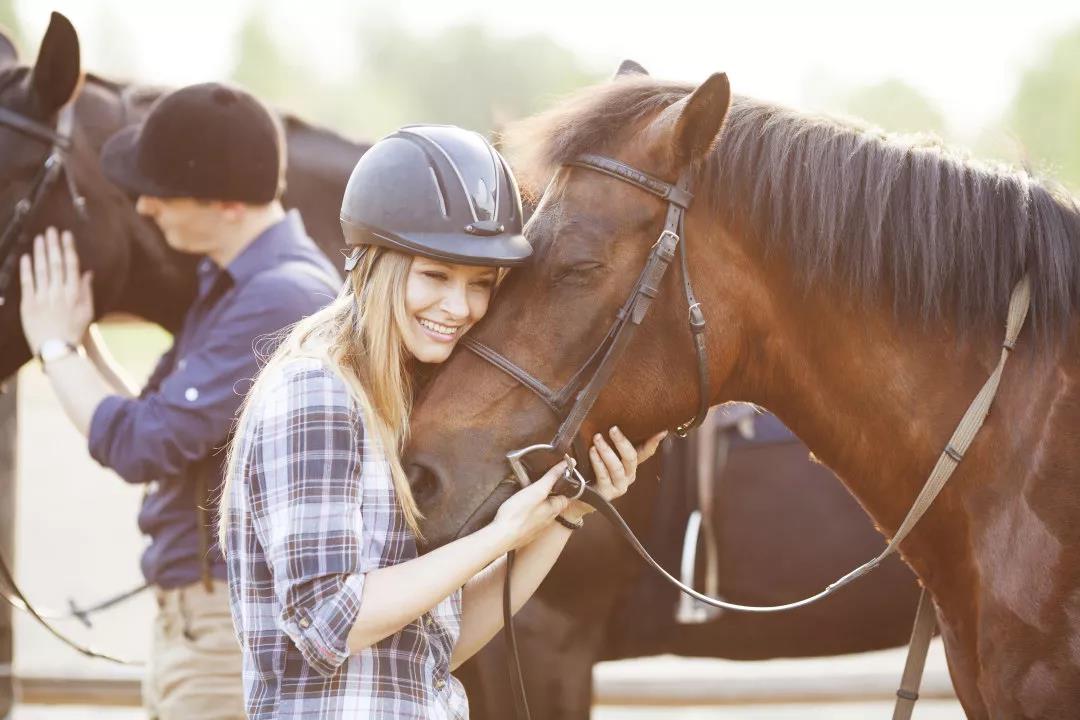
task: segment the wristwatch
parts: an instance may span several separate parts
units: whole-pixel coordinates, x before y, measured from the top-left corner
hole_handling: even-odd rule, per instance
[[[583,526],[584,520],[582,517],[576,523],[565,518],[561,515],[556,515],[555,520],[564,527],[570,530],[575,530],[579,529]]]
[[[65,357],[70,354],[79,354],[79,347],[67,341],[55,338],[51,338],[42,342],[38,349],[36,358],[45,366],[52,362]]]

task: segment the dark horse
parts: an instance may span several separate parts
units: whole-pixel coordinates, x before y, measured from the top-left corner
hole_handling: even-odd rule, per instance
[[[904,641],[916,599],[905,569],[895,564],[883,581],[845,595],[808,613],[811,630],[801,633],[797,624],[764,626],[730,613],[704,626],[678,627],[671,624],[673,596],[661,594],[659,604],[646,603],[637,624],[658,631],[647,635],[627,635],[627,625],[608,620],[626,605],[640,566],[602,525],[590,523],[521,617],[522,643],[531,686],[544,688],[549,711],[544,714],[538,689],[531,693],[540,717],[582,718],[589,713],[592,663],[600,659],[666,652],[741,658],[835,654],[896,645]],[[160,92],[81,74],[78,37],[68,21],[59,14],[53,16],[34,66],[20,66],[10,43],[0,36],[0,104],[49,124],[63,103],[75,102],[75,139],[72,157],[76,183],[87,199],[90,223],[80,222],[62,191],[49,198],[31,230],[54,224],[74,229],[83,263],[95,271],[95,306],[99,314],[125,311],[174,331],[194,293],[194,259],[170,250],[154,224],[136,214],[131,199],[105,181],[97,164],[102,143],[115,129],[139,120]],[[827,471],[809,464],[801,448],[788,443],[781,448],[758,448],[732,457],[728,502],[718,506],[716,522],[721,532],[723,592],[752,587],[764,603],[780,594],[802,592],[879,544],[846,495],[831,490]],[[300,209],[310,233],[332,258],[341,244],[337,212],[348,173],[366,147],[284,114],[289,153],[287,204]],[[6,219],[45,156],[47,148],[0,126],[0,219]],[[500,643],[493,643],[477,657],[469,674],[475,715],[496,718],[510,715]],[[7,377],[29,358],[18,319],[18,283],[0,313],[0,378]],[[644,535],[653,526],[657,484],[643,482],[623,504],[636,529]],[[759,558],[785,554],[800,573],[790,576],[759,564]],[[764,524],[737,511],[744,501],[770,508],[774,518]],[[799,534],[830,521],[834,531],[804,539]],[[664,472],[668,484],[677,483],[680,468]],[[851,616],[861,614],[858,630],[849,633]],[[642,477],[655,477],[659,471],[642,468]],[[547,664],[556,655],[560,665]]]
[[[73,229],[84,266],[94,272],[95,311],[100,316],[116,311],[133,314],[175,331],[195,293],[195,257],[169,249],[155,223],[135,213],[133,200],[103,178],[99,162],[100,149],[108,137],[119,128],[139,121],[162,91],[123,85],[88,74],[82,76],[78,35],[69,20],[54,12],[34,66],[20,66],[11,42],[0,34],[0,106],[53,126],[60,108],[72,101],[75,108],[74,143],[70,157],[75,183],[86,199],[89,222],[79,219],[61,182],[55,186],[28,228],[35,231],[51,224]],[[369,145],[354,143],[324,129],[312,127],[292,115],[281,116],[288,144],[288,171],[285,204],[300,209],[310,234],[328,255],[334,256],[343,244],[337,218],[344,186],[352,167]],[[17,201],[25,196],[36,172],[50,151],[47,146],[0,124],[0,221],[6,224]],[[18,318],[19,295],[17,277],[0,312],[0,380],[8,377],[30,358]]]
[[[696,192],[682,241],[692,260],[690,274],[706,315],[712,401],[745,400],[769,407],[835,471],[886,535],[893,533],[1001,351],[1007,298],[1018,278],[1029,272],[1034,288],[1030,321],[1013,353],[989,418],[952,479],[902,547],[903,557],[932,594],[955,688],[970,718],[1072,718],[1080,707],[1080,380],[1076,307],[1080,300],[1080,217],[1075,200],[1021,173],[981,166],[921,138],[895,137],[731,95],[726,76],[716,74],[698,88],[636,76],[591,89],[520,126],[506,138],[524,187],[546,190],[526,232],[537,251],[535,264],[509,276],[491,313],[474,334],[552,387],[560,387],[593,349],[633,283],[662,227],[666,204],[621,181],[566,164],[583,153],[602,153],[669,182],[690,166]],[[549,409],[507,375],[467,351],[451,358],[413,414],[414,457],[429,473],[421,508],[430,519],[425,534],[437,543],[481,523],[508,492],[505,453],[546,439],[556,424]],[[615,422],[639,439],[691,416],[697,397],[694,361],[677,274],[668,274],[654,306],[582,428],[586,435]]]

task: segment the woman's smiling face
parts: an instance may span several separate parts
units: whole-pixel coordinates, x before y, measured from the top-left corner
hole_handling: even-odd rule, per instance
[[[461,265],[415,256],[411,264],[405,287],[405,305],[408,325],[401,330],[405,347],[417,360],[427,363],[440,363],[446,360],[463,334],[486,314],[497,279],[497,268]]]

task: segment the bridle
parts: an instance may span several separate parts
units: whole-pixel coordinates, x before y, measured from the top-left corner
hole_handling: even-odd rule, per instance
[[[689,311],[689,324],[697,355],[699,383],[699,407],[695,416],[675,429],[681,436],[702,422],[710,405],[707,357],[704,342],[704,316],[692,290],[687,268],[683,218],[692,198],[690,191],[691,167],[684,168],[674,186],[618,161],[604,156],[589,154],[576,157],[567,165],[596,171],[633,185],[668,202],[666,222],[635,285],[602,341],[562,390],[556,392],[498,352],[466,335],[461,342],[470,350],[537,394],[562,422],[551,441],[514,450],[505,456],[522,487],[531,483],[524,460],[531,453],[544,451],[564,454],[569,465],[554,493],[582,499],[610,521],[647,564],[682,592],[706,605],[739,612],[768,613],[787,611],[817,602],[879,566],[906,538],[959,465],[986,418],[1009,357],[1025,321],[1030,303],[1030,277],[1024,274],[1015,285],[1010,299],[1004,340],[998,364],[965,413],[903,521],[882,552],[810,597],[794,602],[770,606],[751,606],[732,603],[698,592],[669,573],[645,549],[616,509],[601,495],[588,486],[568,452],[584,420],[627,347],[634,330],[640,325],[660,290],[662,280],[676,252],[679,256],[683,283]],[[924,587],[920,599],[894,718],[908,718],[913,708],[928,647],[937,623],[931,597]],[[504,626],[512,662],[511,678],[519,720],[530,718],[512,621],[510,579],[514,558],[513,550],[507,556],[503,595]]]
[[[664,226],[652,247],[640,275],[616,315],[603,339],[560,391],[556,391],[494,349],[467,335],[460,341],[466,348],[511,377],[538,396],[561,422],[549,443],[536,444],[510,452],[506,457],[519,483],[524,486],[531,482],[525,460],[528,455],[538,452],[563,454],[567,461],[567,469],[556,492],[610,511],[609,519],[618,518],[632,542],[641,547],[613,507],[587,485],[569,452],[573,444],[577,458],[586,458],[579,431],[600,393],[612,376],[614,369],[662,288],[662,282],[673,260],[678,255],[688,315],[688,324],[697,359],[699,398],[695,415],[674,429],[681,438],[703,422],[711,403],[707,353],[704,336],[705,320],[701,305],[694,294],[689,274],[685,243],[680,242],[685,232],[685,215],[693,198],[690,188],[692,173],[690,165],[683,169],[674,185],[612,158],[586,153],[575,158],[567,165],[601,173],[632,185],[667,202],[668,206]],[[514,630],[510,587],[515,551],[507,553],[503,593],[504,625],[512,662],[511,681],[519,720],[530,717]]]
[[[668,205],[664,228],[653,245],[642,271],[601,342],[560,391],[556,391],[491,347],[467,335],[460,340],[463,346],[511,377],[538,396],[561,422],[549,443],[529,446],[510,453],[507,457],[519,482],[524,486],[531,482],[523,460],[531,453],[545,451],[560,455],[567,454],[573,444],[578,458],[586,458],[579,435],[581,426],[614,371],[615,366],[661,290],[663,278],[677,254],[688,311],[688,323],[697,358],[699,397],[696,414],[674,430],[682,438],[704,420],[711,402],[705,341],[705,318],[690,281],[686,249],[679,239],[683,236],[685,215],[693,197],[690,191],[691,169],[687,166],[674,185],[656,178],[619,161],[601,155],[587,154],[573,159],[568,166],[596,171],[630,184],[666,201]],[[577,489],[584,491],[583,478],[578,474]]]
[[[86,200],[79,193],[66,158],[73,148],[74,100],[59,110],[56,129],[9,109],[0,107],[0,125],[15,131],[30,139],[49,146],[50,150],[38,171],[26,195],[18,201],[0,237],[0,307],[4,306],[19,257],[27,247],[30,235],[26,230],[27,223],[44,202],[51,190],[62,176],[76,212],[83,221],[87,219]],[[111,606],[125,597],[110,600],[91,608],[81,610],[72,605],[70,613],[56,613],[38,609],[25,597],[4,557],[0,557],[0,585],[6,585],[9,591],[0,589],[0,597],[12,606],[29,614],[50,633],[83,655],[129,665],[138,664],[92,649],[73,640],[53,626],[49,621],[53,619],[78,618],[88,625],[87,618],[89,614]]]
[[[70,102],[59,111],[56,129],[8,108],[0,107],[0,126],[13,130],[30,139],[50,146],[50,151],[38,171],[26,195],[18,201],[0,237],[0,307],[5,304],[9,287],[15,274],[15,267],[30,238],[26,230],[27,222],[41,206],[58,180],[63,177],[75,210],[82,219],[86,219],[86,203],[76,187],[73,174],[66,164],[66,158],[72,147],[72,131],[74,120],[74,102]]]

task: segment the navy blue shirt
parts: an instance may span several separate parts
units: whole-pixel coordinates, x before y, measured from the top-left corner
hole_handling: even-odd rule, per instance
[[[224,447],[242,398],[258,371],[258,358],[267,355],[270,337],[329,303],[342,284],[335,268],[307,235],[298,213],[291,210],[287,217],[261,233],[224,270],[205,257],[198,266],[198,293],[171,348],[161,359],[138,399],[108,396],[95,409],[89,432],[89,454],[129,482],[149,485],[137,522],[151,542],[142,557],[142,570],[148,582],[170,589],[198,581],[203,572],[197,491],[201,483],[214,501],[205,516],[211,524],[217,522],[216,501],[224,471]],[[210,547],[210,568],[214,577],[226,579],[225,563],[215,542]]]

